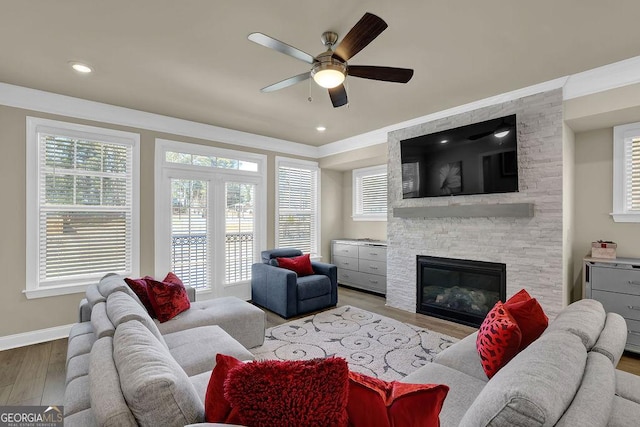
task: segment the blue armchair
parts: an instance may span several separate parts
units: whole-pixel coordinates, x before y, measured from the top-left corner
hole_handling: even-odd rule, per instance
[[[262,262],[253,264],[251,284],[252,290],[252,301],[257,304],[286,318],[337,305],[337,267],[331,264],[316,262],[312,262],[313,275],[298,277],[295,272],[277,266],[276,257],[294,257],[302,255],[302,251],[295,249],[274,249],[261,252]]]

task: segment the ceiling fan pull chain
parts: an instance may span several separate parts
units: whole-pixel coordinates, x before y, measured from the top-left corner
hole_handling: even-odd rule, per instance
[[[309,94],[308,101],[309,103],[313,102],[312,93],[312,81],[313,80],[309,79]]]

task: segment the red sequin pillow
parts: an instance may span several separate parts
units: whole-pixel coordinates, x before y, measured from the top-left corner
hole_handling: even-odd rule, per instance
[[[301,277],[315,274],[312,267],[310,259],[310,254],[306,254],[301,256],[288,258],[284,257],[280,257],[276,258],[279,267],[291,270],[297,273],[297,275]]]
[[[165,322],[190,308],[190,301],[185,288],[180,279],[172,273],[169,273],[162,282],[157,281],[150,278],[146,278],[148,296],[157,318],[161,322]]]
[[[517,323],[499,300],[487,315],[479,329],[476,342],[476,347],[481,359],[482,366],[488,378],[491,378],[518,353],[521,340],[521,333]]]
[[[522,335],[520,346],[518,351],[521,351],[538,338],[548,326],[548,318],[537,300],[530,295],[523,289],[504,303],[504,306],[517,323]]]
[[[242,364],[230,370],[224,384],[225,396],[233,410],[237,409],[241,424],[254,427],[276,426],[281,427],[294,426],[317,427],[347,427],[348,366],[345,360],[338,358],[328,358],[300,361],[285,361],[269,360]]]
[[[132,291],[137,295],[141,302],[144,306],[151,317],[155,319],[156,315],[148,295],[146,279],[154,279],[149,276],[144,277],[146,278],[135,279],[127,278],[124,279],[127,284]]]
[[[388,382],[356,372],[349,372],[349,394],[347,408],[349,419],[349,425],[355,427],[389,427],[393,426],[412,427],[439,426],[439,413],[449,390],[448,386],[441,384],[411,384],[394,381]]]

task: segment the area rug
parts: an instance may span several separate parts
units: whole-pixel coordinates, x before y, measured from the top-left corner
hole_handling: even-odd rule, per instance
[[[409,374],[427,363],[431,362],[436,354],[449,347],[458,340],[446,335],[424,329],[351,306],[342,306],[330,310],[267,329],[265,343],[261,346],[251,350],[258,360],[274,359],[279,360],[303,360],[335,356],[345,358],[352,370],[386,380],[397,380]]]

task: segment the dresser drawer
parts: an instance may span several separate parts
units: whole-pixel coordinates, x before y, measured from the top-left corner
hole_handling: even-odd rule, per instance
[[[361,272],[357,272],[346,270],[342,270],[338,269],[338,282],[342,284],[383,294],[386,293],[386,277],[384,276],[375,275]]]
[[[592,290],[592,298],[601,302],[604,307],[605,311],[618,313],[626,319],[640,321],[640,296],[619,294],[618,293],[596,290]]]
[[[386,262],[368,260],[360,259],[358,263],[358,270],[361,272],[373,274],[378,275],[386,276],[386,266],[387,268]]]
[[[640,270],[628,268],[615,268],[600,266],[591,266],[591,276],[590,280],[592,289],[624,293],[634,295],[640,295]]]
[[[332,254],[338,256],[342,256],[356,258],[358,257],[358,246],[345,244],[334,243],[332,246]]]
[[[628,331],[627,340],[627,346],[630,347],[632,351],[637,351],[637,348],[640,348],[640,321],[626,319],[627,327]]]
[[[358,265],[359,263],[357,258],[353,258],[341,256],[334,256],[332,262],[337,266],[339,270],[341,269],[345,269],[349,270],[358,271]]]
[[[386,262],[387,258],[387,248],[383,246],[373,246],[366,245],[358,247],[358,255],[360,259]]]

